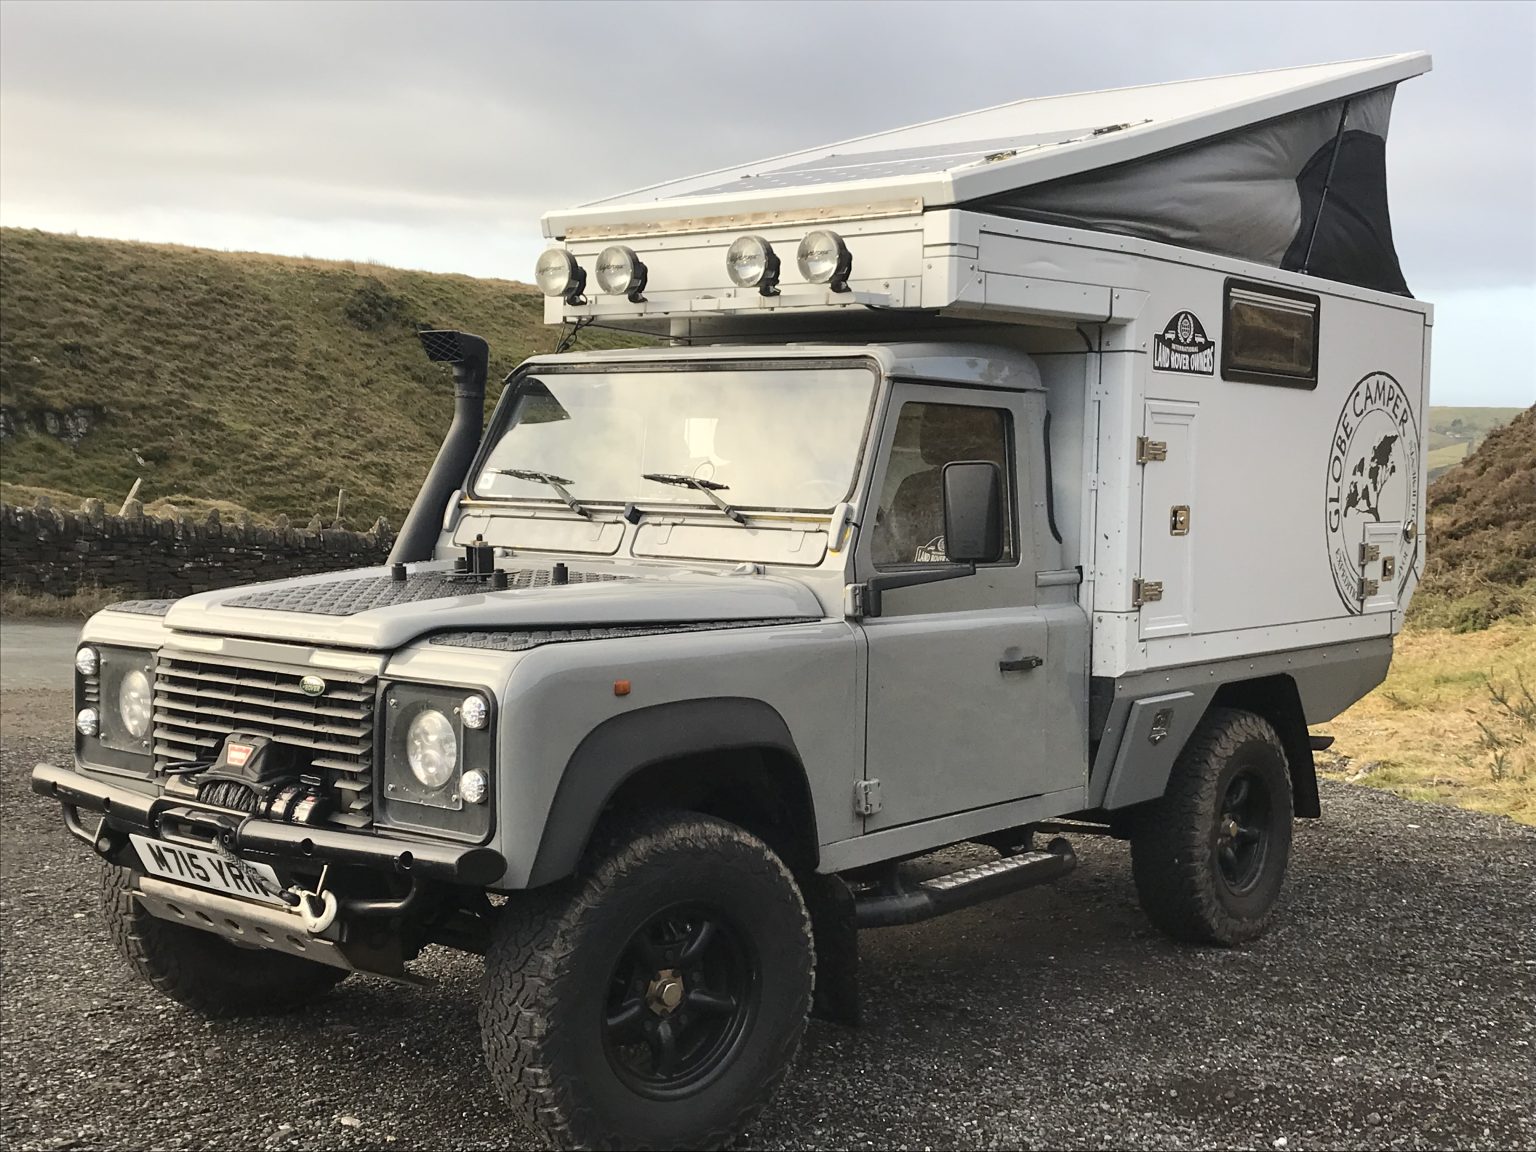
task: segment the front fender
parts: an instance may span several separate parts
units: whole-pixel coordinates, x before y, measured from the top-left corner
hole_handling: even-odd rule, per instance
[[[543,885],[573,872],[605,807],[625,781],[649,766],[686,757],[752,749],[769,750],[783,754],[796,766],[805,809],[811,809],[800,753],[781,714],[761,700],[738,697],[717,697],[664,703],[615,716],[598,725],[575,750],[558,785],[529,878],[529,886]]]

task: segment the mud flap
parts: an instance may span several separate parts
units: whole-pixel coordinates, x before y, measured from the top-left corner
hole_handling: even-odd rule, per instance
[[[812,923],[816,957],[816,974],[812,1013],[817,1018],[852,1026],[860,1024],[857,932],[854,919],[854,898],[846,883],[837,876],[812,874],[797,877]]]

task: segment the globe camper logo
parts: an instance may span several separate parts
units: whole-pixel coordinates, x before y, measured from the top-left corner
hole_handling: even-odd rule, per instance
[[[1325,510],[1325,522],[1330,563],[1338,595],[1352,613],[1362,612],[1361,585],[1368,572],[1362,556],[1367,524],[1395,524],[1395,545],[1381,552],[1390,556],[1394,597],[1400,600],[1415,560],[1420,491],[1420,443],[1411,405],[1401,385],[1389,373],[1375,372],[1358,381],[1343,405],[1329,449]],[[1379,562],[1369,566],[1373,572],[1382,570]]]
[[[1166,324],[1163,331],[1153,336],[1153,369],[1157,371],[1213,376],[1215,365],[1215,343],[1207,335],[1201,323],[1193,313],[1186,310],[1175,314]]]

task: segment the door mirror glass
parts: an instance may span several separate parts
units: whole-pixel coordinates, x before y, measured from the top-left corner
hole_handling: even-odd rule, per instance
[[[956,461],[944,465],[942,479],[946,557],[953,563],[988,564],[999,562],[1003,553],[1003,513],[1001,468],[991,461]]]

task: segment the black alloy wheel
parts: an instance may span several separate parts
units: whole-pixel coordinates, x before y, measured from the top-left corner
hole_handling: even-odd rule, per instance
[[[1236,771],[1227,784],[1215,833],[1213,848],[1219,877],[1232,895],[1241,896],[1251,891],[1262,877],[1270,840],[1269,831],[1272,815],[1268,792],[1251,768],[1245,767]]]
[[[613,973],[603,1021],[604,1048],[616,1074],[638,1094],[662,1100],[684,1097],[707,1085],[732,1059],[755,1014],[760,983],[756,955],[722,908],[697,905],[665,910],[649,919],[632,937]]]

